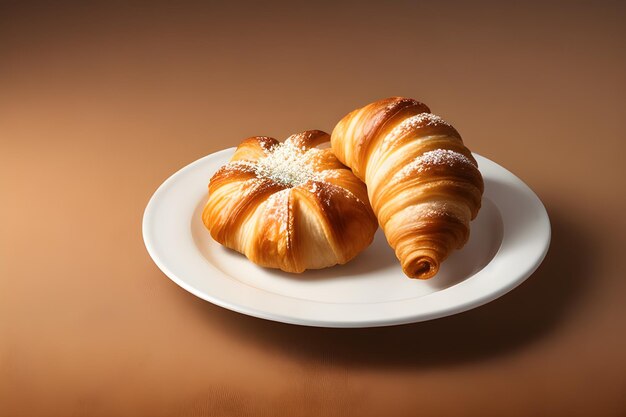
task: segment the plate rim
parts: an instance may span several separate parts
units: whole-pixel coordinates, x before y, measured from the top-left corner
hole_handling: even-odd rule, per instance
[[[151,196],[143,212],[142,225],[142,237],[149,255],[160,270],[171,280],[179,286],[194,295],[215,305],[243,314],[263,319],[291,324],[318,327],[356,328],[379,327],[405,324],[431,320],[456,314],[476,308],[503,296],[521,284],[532,275],[543,261],[549,250],[551,238],[551,229],[549,217],[544,205],[532,189],[513,173],[495,162],[479,154],[473,153],[477,160],[486,162],[510,177],[533,202],[536,213],[546,225],[540,250],[535,257],[523,270],[517,273],[515,278],[506,280],[506,285],[502,285],[480,297],[476,297],[425,313],[407,314],[397,317],[363,320],[329,320],[295,317],[291,315],[265,311],[251,306],[226,300],[203,291],[190,284],[173,272],[161,258],[151,237],[150,225],[159,200],[172,184],[186,173],[207,161],[222,157],[226,154],[232,154],[236,148],[231,147],[208,154],[182,167],[163,181]],[[398,301],[389,301],[389,303],[413,302],[442,294],[470,280],[466,280],[457,284],[417,298]],[[229,276],[209,262],[210,267],[215,274],[222,275],[232,280]],[[253,289],[284,298],[292,298],[287,296],[273,293],[260,288]],[[329,304],[321,301],[306,300],[298,302],[325,305]],[[499,249],[483,270],[497,258],[500,251]],[[351,305],[339,303],[339,307]],[[237,280],[239,285],[248,285]]]

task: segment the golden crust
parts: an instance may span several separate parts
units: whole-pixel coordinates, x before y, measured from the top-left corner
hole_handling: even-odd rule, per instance
[[[281,269],[288,272],[301,272],[307,269],[317,269],[348,262],[371,243],[378,224],[368,201],[366,186],[336,158],[330,149],[318,149],[317,146],[331,140],[327,133],[315,130],[303,132],[290,137],[282,145],[271,137],[250,137],[240,144],[230,162],[218,170],[209,181],[209,197],[202,214],[202,220],[216,241],[247,256],[250,260],[262,266]],[[279,159],[274,166],[266,163],[271,155],[282,146],[289,146],[287,156],[302,164],[302,173],[289,166],[281,178],[279,170],[286,168]]]
[[[482,176],[470,151],[465,147],[459,134],[451,125],[431,113],[427,106],[413,99],[394,97],[372,103],[345,116],[332,131],[331,147],[340,161],[350,167],[356,175],[366,183],[370,202],[389,243],[393,247],[406,275],[412,278],[426,279],[434,276],[451,251],[463,247],[469,236],[469,223],[478,213],[484,188]]]

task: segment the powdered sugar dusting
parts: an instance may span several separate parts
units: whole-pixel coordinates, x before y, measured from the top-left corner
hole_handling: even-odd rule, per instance
[[[229,162],[224,168],[234,171],[253,173],[256,177],[245,180],[242,184],[240,194],[245,196],[274,187],[278,185],[285,188],[271,194],[266,201],[262,219],[270,220],[278,228],[278,232],[284,236],[287,248],[291,247],[291,236],[294,226],[294,219],[289,208],[289,200],[292,189],[296,187],[314,194],[323,205],[330,205],[333,198],[338,194],[347,199],[353,199],[365,204],[349,190],[339,185],[335,185],[328,181],[340,177],[343,170],[338,168],[324,169],[327,149],[310,148],[303,145],[301,139],[306,137],[294,135],[281,144],[270,140],[260,142],[265,155],[257,160],[238,160]]]
[[[459,213],[457,208],[445,201],[429,201],[411,206],[405,209],[405,213],[414,218],[421,219],[434,219],[444,217],[452,217],[462,222],[466,221],[461,213]]]
[[[268,150],[267,156],[260,159],[254,163],[254,169],[255,173],[258,178],[266,178],[287,187],[296,187],[304,184],[310,181],[323,181],[322,177],[315,169],[314,159],[317,149],[312,149],[307,152],[306,147],[296,145],[288,140],[286,142],[277,144]]]
[[[391,182],[396,182],[408,176],[422,172],[432,166],[445,165],[452,166],[456,164],[466,164],[476,167],[473,161],[464,155],[455,151],[443,149],[438,149],[424,153],[417,157],[394,175]]]
[[[285,234],[285,243],[288,250],[291,246],[291,234],[294,227],[294,219],[289,212],[289,200],[291,192],[291,189],[285,189],[271,195],[267,200],[264,213],[264,219],[274,221],[278,226],[279,233]]]
[[[388,148],[397,138],[402,136],[419,127],[443,125],[448,127],[452,126],[439,116],[429,113],[421,113],[405,119],[394,128],[385,138],[382,143],[383,150],[384,149]]]
[[[399,99],[395,99],[393,100],[385,106],[385,111],[389,111],[393,110],[399,106],[404,103],[418,103],[416,100],[408,98],[403,98]]]
[[[266,192],[276,186],[272,182],[268,181],[260,181],[255,178],[250,178],[242,183],[241,189],[242,189],[241,193],[241,197],[248,197],[248,196]]]
[[[274,140],[268,137],[262,136],[261,137],[257,137],[257,140],[263,150],[265,154],[268,154],[273,146]]]
[[[227,169],[234,169],[246,172],[250,172],[255,170],[256,163],[246,160],[235,160],[237,161],[232,161],[228,163],[225,167]]]
[[[319,175],[323,182],[330,178],[339,178],[340,174],[340,170],[336,169],[331,169],[320,172]]]
[[[287,228],[288,220],[288,214],[289,198],[291,190],[289,189],[285,189],[271,195],[267,200],[265,212],[265,217],[277,221],[280,225],[280,231],[283,232]]]
[[[419,126],[427,126],[444,125],[449,127],[452,126],[440,117],[436,115],[429,113],[421,113],[405,119],[392,130],[392,135],[400,135]]]
[[[434,207],[430,207],[422,210],[420,214],[420,218],[430,219],[433,218],[438,218],[448,216],[450,216],[459,220],[464,220],[459,216],[457,215],[455,211],[444,205],[445,206]]]
[[[362,204],[365,204],[354,193],[347,189],[343,187],[329,183],[317,183],[320,184],[316,186],[315,191],[318,197],[320,202],[327,206],[331,206],[333,197],[340,194],[342,198],[351,199],[356,201]]]
[[[474,165],[474,164],[469,158],[462,154],[458,152],[452,150],[442,149],[435,149],[435,150],[427,152],[416,158],[415,162],[419,162],[419,166],[430,165],[438,165],[445,164],[452,165],[459,162],[467,164]]]

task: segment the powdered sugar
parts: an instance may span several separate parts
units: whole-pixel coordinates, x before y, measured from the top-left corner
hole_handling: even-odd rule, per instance
[[[399,99],[395,99],[388,103],[385,107],[385,111],[391,111],[398,108],[401,104],[408,103],[416,104],[420,103],[413,99],[409,98],[401,98]]]
[[[383,150],[387,148],[400,137],[419,127],[444,125],[445,126],[450,127],[452,126],[439,116],[429,113],[421,113],[405,119],[394,128],[383,140],[382,145]]]
[[[228,163],[228,164],[223,167],[226,169],[233,170],[233,169],[246,172],[250,172],[255,170],[256,163],[246,160],[235,160],[237,161],[232,161]]]
[[[304,184],[310,181],[323,181],[322,176],[314,170],[313,160],[317,149],[306,150],[307,148],[303,146],[297,146],[289,140],[283,143],[276,144],[267,151],[267,156],[260,159],[253,164],[255,173],[258,178],[267,178],[281,185],[289,187],[296,187]]]
[[[287,228],[288,220],[288,212],[289,198],[291,190],[289,189],[285,189],[271,195],[267,200],[266,206],[265,217],[277,221],[280,225],[280,231],[283,232]]]
[[[332,200],[337,194],[341,194],[341,198],[351,199],[355,200],[360,203],[363,203],[356,195],[349,190],[343,187],[328,183],[319,183],[315,187],[315,191],[317,195],[320,202],[327,206],[332,206]]]
[[[454,205],[444,201],[427,201],[405,208],[404,214],[416,219],[434,219],[444,217],[451,217],[465,223],[467,220],[459,210],[459,208],[454,206]]]
[[[392,179],[392,182],[396,182],[415,173],[419,173],[430,167],[438,165],[447,165],[452,166],[456,164],[467,164],[475,167],[474,162],[464,155],[455,151],[443,149],[437,149],[425,153],[415,158],[412,162],[408,164],[395,174]]]
[[[290,211],[290,197],[292,189],[298,187],[315,195],[322,205],[330,206],[333,199],[339,195],[343,198],[353,199],[365,204],[349,190],[339,185],[335,185],[327,180],[340,177],[342,169],[324,169],[328,164],[328,149],[309,148],[302,143],[304,137],[300,134],[292,136],[282,143],[278,143],[268,138],[259,141],[264,151],[265,155],[256,160],[241,160],[231,161],[225,168],[235,172],[245,172],[254,174],[254,178],[249,178],[242,184],[241,195],[247,196],[279,185],[285,189],[274,192],[267,198],[262,216],[276,225],[277,231],[285,237],[287,247],[291,247],[291,236],[294,226],[294,219]]]
[[[269,153],[273,146],[274,139],[267,137],[263,136],[261,137],[257,137],[257,140],[266,155]]]
[[[403,134],[419,126],[431,126],[440,125],[451,126],[440,117],[436,115],[429,113],[421,113],[405,119],[392,130],[391,135],[396,136]]]
[[[293,216],[290,215],[289,210],[289,200],[291,192],[291,189],[284,189],[273,194],[267,199],[263,216],[263,220],[270,220],[277,224],[279,233],[285,234],[285,243],[287,248],[291,248],[291,234],[293,229],[294,221]]]
[[[321,179],[321,181],[325,181],[330,178],[339,178],[341,170],[333,169],[329,170],[327,170],[319,172],[319,175]]]

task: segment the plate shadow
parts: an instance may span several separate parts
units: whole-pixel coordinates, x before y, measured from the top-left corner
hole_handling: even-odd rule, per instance
[[[548,336],[565,319],[583,293],[593,265],[572,261],[573,254],[585,253],[587,259],[594,259],[595,247],[592,234],[583,228],[582,224],[567,220],[565,213],[549,211],[552,224],[552,238],[550,250],[541,266],[519,287],[504,296],[481,307],[460,314],[426,322],[380,328],[342,329],[306,327],[274,322],[242,315],[213,305],[192,296],[193,308],[206,317],[207,324],[240,339],[242,343],[255,345],[264,350],[273,350],[296,359],[329,361],[352,367],[414,367],[421,368],[476,361],[507,354]]]

